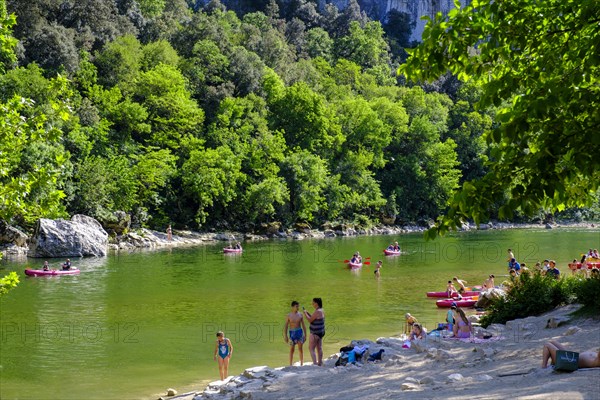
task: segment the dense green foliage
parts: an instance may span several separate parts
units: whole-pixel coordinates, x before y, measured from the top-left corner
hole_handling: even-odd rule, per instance
[[[1,278],[0,279],[0,297],[7,293],[11,289],[17,286],[19,282],[19,278],[17,273],[15,272],[10,272],[5,276]]]
[[[406,86],[395,76],[396,63],[404,57],[410,30],[406,16],[392,12],[384,25],[367,19],[354,0],[342,12],[330,5],[320,12],[311,1],[292,2],[280,11],[275,1],[239,3],[238,15],[214,0],[201,9],[181,1],[152,0],[119,2],[103,0],[63,3],[46,0],[6,0],[10,16],[0,0],[0,125],[0,218],[27,227],[39,217],[58,217],[81,212],[108,222],[118,210],[130,213],[133,223],[162,229],[170,222],[180,227],[258,229],[262,223],[278,220],[288,225],[298,222],[354,222],[366,225],[385,219],[401,223],[433,220],[446,209],[449,198],[462,181],[483,176],[489,150],[483,135],[493,127],[495,108],[473,108],[483,92],[479,83],[464,85],[449,76],[427,87]]]
[[[450,71],[462,80],[471,80],[481,87],[480,107],[495,106],[500,107],[496,116],[497,126],[485,136],[491,147],[491,162],[485,177],[464,182],[461,190],[453,197],[451,207],[432,232],[432,236],[458,226],[465,220],[485,221],[500,203],[499,217],[512,218],[516,212],[532,216],[541,208],[550,212],[590,204],[595,201],[600,182],[600,163],[596,156],[600,151],[600,137],[597,133],[600,122],[600,54],[597,49],[600,42],[600,3],[596,0],[567,1],[561,0],[535,1],[513,0],[504,1],[474,0],[467,6],[453,10],[446,16],[438,15],[425,29],[423,41],[399,70],[413,79],[434,79]]]
[[[578,277],[565,277],[558,279],[550,274],[544,276],[538,272],[533,273],[523,272],[515,282],[504,298],[500,298],[492,302],[486,315],[481,318],[481,324],[485,327],[493,323],[503,324],[510,320],[538,315],[551,310],[560,305],[576,301],[597,314],[600,309],[600,280],[599,276],[589,279],[585,279]]]

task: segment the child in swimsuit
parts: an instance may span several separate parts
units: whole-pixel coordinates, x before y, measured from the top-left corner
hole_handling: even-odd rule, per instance
[[[223,380],[228,376],[228,366],[233,350],[232,344],[229,339],[224,337],[224,333],[220,331],[216,333],[217,339],[214,354],[214,359],[218,361],[219,367],[220,379]]]
[[[304,322],[303,316],[299,311],[299,303],[296,301],[292,301],[291,306],[291,312],[287,315],[283,333],[285,342],[290,344],[289,362],[292,366],[295,346],[297,345],[298,347],[300,358],[300,365],[303,365],[303,349],[302,347],[305,340],[305,336],[306,328]]]
[[[380,270],[382,266],[382,262],[383,261],[379,260],[376,265],[374,272],[376,278],[379,278],[380,276]]]

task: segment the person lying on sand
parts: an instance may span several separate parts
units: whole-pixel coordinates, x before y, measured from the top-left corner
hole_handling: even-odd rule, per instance
[[[426,329],[422,327],[419,323],[414,323],[412,327],[412,330],[409,336],[409,340],[422,339],[426,338],[427,333]]]
[[[591,349],[584,352],[579,353],[578,366],[580,368],[591,368],[600,367],[600,350]],[[564,346],[556,341],[552,340],[547,343],[543,346],[542,368],[546,368],[548,365],[548,361],[551,360],[551,364],[555,364],[556,354],[556,350],[569,350]]]

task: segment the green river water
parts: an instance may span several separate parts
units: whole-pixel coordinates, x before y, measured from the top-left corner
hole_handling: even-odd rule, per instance
[[[98,259],[75,259],[72,264],[82,269],[79,276],[27,278],[23,273],[25,266],[41,268],[43,259],[28,259],[26,263],[4,260],[0,263],[0,277],[10,271],[19,271],[20,285],[0,300],[0,399],[134,399],[155,398],[169,386],[181,391],[203,389],[206,382],[218,379],[218,368],[212,357],[216,330],[223,330],[235,347],[229,373],[236,374],[255,365],[283,366],[287,364],[288,346],[283,342],[282,330],[290,302],[295,299],[310,310],[312,297],[323,297],[328,331],[324,340],[325,356],[332,354],[352,339],[371,339],[400,333],[405,312],[410,312],[430,328],[443,319],[445,311],[425,296],[425,291],[444,290],[446,281],[456,275],[472,284],[480,284],[488,274],[505,275],[507,249],[512,248],[518,260],[531,265],[545,258],[554,258],[562,272],[568,272],[566,264],[591,247],[600,248],[600,231],[561,228],[553,230],[511,230],[456,233],[432,242],[425,242],[420,234],[293,241],[269,241],[245,243],[243,255],[223,255],[223,244],[149,252],[121,253]],[[372,265],[352,272],[337,260],[348,259],[357,249],[374,264],[379,258],[384,261],[380,280],[375,279]],[[405,254],[395,257],[383,257],[381,250],[394,240],[398,240]],[[48,260],[56,268],[62,260]],[[305,345],[305,361],[310,361],[310,356]]]

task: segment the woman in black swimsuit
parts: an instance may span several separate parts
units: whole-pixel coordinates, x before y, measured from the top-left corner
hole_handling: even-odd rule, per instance
[[[305,316],[310,325],[309,349],[313,363],[321,366],[323,357],[322,343],[322,339],[325,335],[325,316],[322,307],[322,298],[313,298],[312,304],[315,310],[312,315],[305,310],[304,311]],[[317,354],[314,353],[316,348]]]

